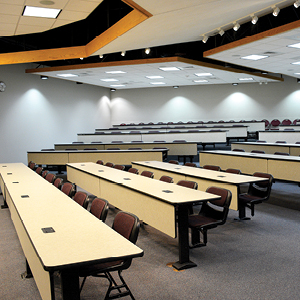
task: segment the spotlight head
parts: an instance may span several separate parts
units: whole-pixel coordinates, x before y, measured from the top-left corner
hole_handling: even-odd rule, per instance
[[[202,42],[205,43],[206,43],[209,37],[205,35],[204,35],[202,39]]]
[[[100,54],[99,57],[100,58],[102,59],[103,58],[103,54]]]
[[[278,15],[280,11],[281,10],[277,7],[274,7],[273,14],[273,16],[276,16],[274,17],[278,16]]]
[[[257,16],[253,16],[251,22],[251,23],[255,25],[257,22],[258,21],[258,17]]]
[[[296,8],[298,8],[300,5],[300,0],[296,0],[298,1],[295,1],[294,6]]]
[[[150,48],[146,48],[145,50],[145,54],[149,55],[148,54],[150,53],[151,49]]]
[[[240,24],[236,22],[237,23],[234,23],[233,31],[234,29],[234,31],[238,31],[239,27],[240,29]]]
[[[39,77],[43,80],[47,80],[48,78],[48,76],[42,75]]]
[[[117,90],[113,88],[110,89],[111,92],[115,92]]]
[[[300,79],[298,77],[297,79],[297,83],[300,83]]]
[[[220,29],[218,33],[219,33],[220,36],[223,36],[225,32],[224,31],[223,29]]]
[[[122,55],[124,57],[126,53],[126,51],[122,51],[121,53],[121,57]]]
[[[180,87],[178,86],[173,86],[174,89],[178,89]]]
[[[237,83],[232,83],[233,86],[237,86],[239,84]]]

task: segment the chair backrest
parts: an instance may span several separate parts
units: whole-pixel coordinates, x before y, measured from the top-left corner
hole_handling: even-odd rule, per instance
[[[153,178],[154,177],[154,173],[150,171],[144,170],[141,174],[141,176],[150,177],[148,178]]]
[[[101,165],[105,165],[104,164],[103,160],[97,160],[97,162],[96,163]]]
[[[261,150],[252,150],[251,153],[259,153],[257,154],[261,153],[259,154],[265,154],[265,151]]]
[[[47,178],[46,177],[49,172],[48,170],[44,170],[41,175],[42,175],[43,178]]]
[[[108,202],[107,200],[100,198],[95,198],[92,203],[90,208],[90,212],[99,219],[105,222],[107,215],[109,207]]]
[[[88,197],[87,193],[81,191],[77,191],[79,192],[76,192],[73,198],[73,200],[86,209],[88,205]]]
[[[114,147],[110,148],[105,149],[107,150],[121,150],[121,149],[117,147]]]
[[[193,181],[183,180],[181,180],[177,182],[177,185],[189,188],[196,189],[198,188],[198,183],[197,183]]]
[[[279,126],[280,125],[280,121],[278,119],[274,119],[271,121],[271,125],[274,126]]]
[[[162,181],[170,183],[173,183],[174,181],[172,177],[166,175],[162,175],[164,176],[161,176],[159,180]]]
[[[113,168],[120,170],[124,170],[125,168],[125,166],[123,165],[116,164],[116,166],[115,164]]]
[[[291,154],[284,152],[280,152],[276,151],[278,152],[274,152],[274,155],[283,155],[288,156]]]
[[[254,175],[252,176],[266,178],[266,180],[264,181],[252,183],[250,183],[248,191],[248,194],[258,197],[262,198],[264,200],[268,200],[269,197],[271,192],[271,189],[273,181],[273,177],[271,174],[259,172],[256,172],[252,174]]]
[[[219,171],[222,169],[218,166],[212,165],[205,165],[204,164],[203,169],[213,170],[215,171]]]
[[[42,175],[43,169],[42,167],[37,167],[35,171],[36,171],[37,174]]]
[[[243,149],[236,148],[231,151],[241,152],[245,152],[245,150]]]
[[[178,164],[180,163],[176,160],[170,160],[169,163],[174,164]]]
[[[48,182],[53,183],[56,178],[56,176],[52,173],[49,172],[46,176],[45,178]]]
[[[138,169],[134,168],[130,168],[129,167],[128,172],[132,173],[137,174],[139,173]]]
[[[187,162],[183,165],[191,167],[196,167],[198,166],[194,163],[190,162]]]
[[[62,180],[63,182],[62,178],[56,178],[53,183],[54,186],[61,190],[62,186]]]
[[[288,142],[279,140],[274,143],[282,143],[286,144]]]
[[[241,170],[232,168],[229,168],[225,170],[225,172],[235,174],[241,174]]]
[[[110,167],[114,167],[114,163],[108,162],[104,165]]]
[[[34,170],[35,168],[35,163],[31,161],[28,163],[28,167]]]
[[[119,212],[118,212],[114,219],[112,226],[113,229],[133,243],[135,244],[137,240],[139,232],[140,224],[139,218],[131,213],[121,211]]]
[[[255,142],[260,143],[266,143],[266,141],[264,140],[258,140]]]
[[[219,220],[218,225],[222,225],[226,222],[232,197],[232,193],[228,190],[223,188],[213,186],[206,189],[206,192],[216,195],[221,196],[221,199],[207,202],[202,204],[200,211],[201,214],[214,219]]]
[[[62,187],[61,190],[63,192],[67,195],[72,198],[74,195],[76,191],[75,189],[75,185],[69,182],[65,182]]]

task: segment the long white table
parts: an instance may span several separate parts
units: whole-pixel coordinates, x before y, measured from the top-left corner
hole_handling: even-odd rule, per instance
[[[8,164],[0,164],[0,185],[7,204],[26,259],[27,273],[32,273],[41,296],[45,300],[54,300],[55,296],[53,275],[54,271],[60,271],[62,288],[62,300],[80,300],[78,270],[80,266],[111,261],[113,259],[120,259],[143,256],[143,250],[133,244],[113,230],[39,175],[23,164],[19,163],[10,163]]]
[[[131,173],[118,170],[93,163],[74,163],[72,164],[67,164],[67,174],[68,180],[88,191],[100,197],[107,199],[109,203],[123,210],[129,211],[135,214],[146,223],[172,237],[176,237],[177,230],[176,225],[176,213],[178,218],[178,233],[179,261],[172,265],[177,269],[184,269],[196,266],[189,258],[188,229],[188,208],[191,204],[220,198],[218,196],[196,190],[194,190]]]
[[[274,143],[279,140],[280,141],[285,141],[292,144],[300,141],[300,131],[284,131],[274,130],[271,130],[267,131],[263,131],[258,133],[258,138],[259,140],[263,140],[269,143]]]
[[[248,174],[252,174],[255,172],[263,172],[271,174],[277,179],[298,182],[300,182],[300,157],[298,156],[270,155],[272,154],[260,154],[244,152],[226,151],[219,150],[217,151],[204,151],[199,153],[199,160],[201,165],[208,164],[214,164],[219,165],[222,169],[231,168],[236,168],[240,169],[243,173]]]
[[[174,182],[178,182],[180,180],[189,180],[194,181],[198,183],[198,189],[204,191],[211,186],[216,186],[230,190],[232,194],[232,199],[230,209],[238,210],[238,201],[239,189],[240,185],[245,183],[261,181],[262,179],[257,177],[214,171],[205,169],[167,163],[156,161],[133,161],[132,166],[140,170],[140,172],[144,170],[152,171],[154,174],[154,178],[159,179],[162,175],[166,175],[171,176],[174,180]]]

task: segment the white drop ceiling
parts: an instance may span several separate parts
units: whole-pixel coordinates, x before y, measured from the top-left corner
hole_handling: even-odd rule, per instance
[[[185,1],[179,0],[134,0],[135,3],[153,15],[133,28],[94,52],[93,55],[105,54],[157,46],[202,40],[203,35],[215,34],[219,28],[231,30],[234,22],[239,20],[240,24],[251,21],[251,15],[255,14],[259,16],[271,13],[275,4],[281,9],[294,3],[294,0],[279,1],[275,0],[253,0],[249,1],[231,0],[189,0]],[[24,5],[40,6],[45,1],[33,0],[0,0],[0,35],[5,36],[34,32],[39,32],[59,26],[84,18],[102,1],[88,0],[53,0],[54,4],[50,7],[63,9],[58,19],[53,21],[21,16]],[[296,29],[286,34],[274,35],[274,40],[266,39],[267,43],[262,41],[255,46],[256,52],[262,53],[273,50],[282,54],[273,56],[269,61],[258,61],[255,65],[236,56],[242,53],[250,53],[249,45],[243,45],[237,48],[231,53],[222,52],[217,56],[211,58],[253,68],[263,69],[272,73],[286,74],[292,77],[294,70],[300,66],[293,66],[287,63],[291,59],[300,55],[297,48],[293,54],[285,54],[287,39],[296,41],[300,39],[298,30]],[[127,89],[131,82],[140,82],[138,87],[144,87],[147,83],[144,79],[145,75],[157,68],[141,62],[140,66],[129,66],[137,74],[124,78],[119,82],[128,82]],[[103,74],[95,68],[87,69],[80,68],[71,72],[85,73],[77,81],[91,84],[95,84]],[[168,85],[191,85],[193,71],[184,70],[186,76],[174,75],[166,80]],[[232,73],[227,71],[224,76],[212,71],[215,77],[214,82],[218,84],[223,83],[232,83],[238,79]],[[253,82],[261,81],[261,78],[254,78]],[[132,71],[128,70],[127,75]],[[134,1],[128,0],[129,3]]]

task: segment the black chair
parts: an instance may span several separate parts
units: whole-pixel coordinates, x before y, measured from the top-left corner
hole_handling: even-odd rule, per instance
[[[270,196],[272,184],[273,182],[273,176],[270,174],[258,172],[255,172],[252,176],[265,178],[266,180],[260,182],[252,183],[249,184],[248,192],[246,193],[240,194],[238,197],[238,203],[239,219],[242,220],[247,220],[251,219],[246,217],[246,207],[250,208],[251,210],[251,216],[254,216],[254,207],[255,205],[263,202],[268,200]]]
[[[154,177],[154,173],[150,171],[145,170],[139,175],[147,177],[152,178]]]
[[[206,246],[207,242],[207,231],[210,229],[215,228],[226,223],[232,196],[231,192],[229,190],[217,187],[208,187],[206,192],[217,195],[221,196],[221,199],[212,201],[204,202],[201,207],[199,214],[195,215],[189,215],[188,220],[189,226],[192,232],[191,243],[191,248]],[[202,242],[201,239],[201,233],[202,235]]]
[[[104,199],[100,198],[95,198],[92,202],[90,209],[90,212],[99,219],[104,222],[105,222],[107,215],[109,207],[108,201]]]
[[[203,168],[204,169],[216,171],[221,171],[221,168],[219,166],[211,165],[204,165]]]
[[[76,188],[74,184],[69,182],[65,182],[62,187],[61,190],[61,191],[67,195],[72,198],[76,192]]]
[[[162,181],[170,183],[173,183],[174,181],[172,177],[166,175],[162,175],[159,180]]]
[[[121,273],[124,270],[129,268],[132,262],[132,258],[128,258],[120,261],[120,259],[104,263],[101,263],[89,266],[83,267],[79,269],[79,276],[84,277],[80,289],[80,293],[84,285],[85,281],[88,276],[101,277],[108,279],[109,283],[109,287],[105,295],[105,299],[112,299],[124,297],[129,296],[133,299],[135,299],[124,279]],[[130,241],[135,244],[137,240],[139,232],[140,224],[139,218],[130,213],[120,211],[116,216],[113,222],[112,228]],[[111,272],[118,272],[118,276],[122,283],[118,285],[112,275]],[[109,295],[113,292],[118,292],[116,293]]]
[[[77,191],[79,192],[76,192],[73,198],[73,200],[83,207],[83,208],[87,209],[89,203],[88,198],[88,197],[87,193],[81,191]]]

